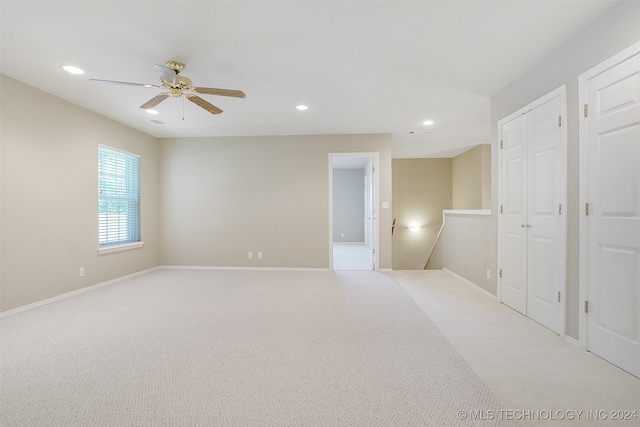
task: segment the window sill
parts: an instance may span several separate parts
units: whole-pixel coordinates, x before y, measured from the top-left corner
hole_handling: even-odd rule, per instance
[[[134,249],[141,248],[144,246],[144,242],[134,242],[130,243],[115,245],[111,245],[98,248],[98,254],[104,254],[124,251]]]

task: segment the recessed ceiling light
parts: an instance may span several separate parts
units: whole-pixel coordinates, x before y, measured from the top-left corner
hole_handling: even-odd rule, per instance
[[[154,115],[158,115],[159,113],[159,111],[152,109],[146,109],[146,112],[149,114]]]
[[[71,65],[62,65],[61,68],[69,73],[78,75],[85,74],[85,71],[81,69],[78,67]]]
[[[301,111],[308,110],[309,108],[308,106],[304,105],[301,104],[301,105],[296,106],[296,110],[297,109]]]
[[[430,126],[434,124],[435,122],[432,120],[427,120],[423,122],[423,125],[428,126]]]

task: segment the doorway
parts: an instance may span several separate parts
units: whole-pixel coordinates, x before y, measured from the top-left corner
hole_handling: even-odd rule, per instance
[[[378,153],[329,153],[329,230],[330,270],[377,270],[377,223],[376,219],[377,181],[376,169],[378,162]]]

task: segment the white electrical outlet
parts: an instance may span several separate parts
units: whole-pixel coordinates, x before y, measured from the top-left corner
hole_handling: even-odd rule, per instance
[[[263,255],[262,252],[258,252],[258,259],[262,259]]]
[[[248,259],[253,259],[253,254],[252,252],[248,252]]]
[[[85,269],[84,267],[80,267],[79,270],[79,277],[84,277],[85,275]]]
[[[341,233],[341,237],[344,238],[345,234],[344,236],[344,233]]]
[[[491,278],[491,270],[489,269],[487,269],[486,273],[486,277],[489,281]]]

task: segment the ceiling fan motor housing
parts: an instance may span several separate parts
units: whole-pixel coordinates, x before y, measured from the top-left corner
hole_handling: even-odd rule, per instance
[[[188,78],[183,76],[177,75],[178,84],[177,85],[167,81],[162,77],[160,77],[160,82],[162,86],[172,91],[176,90],[181,91],[193,91],[192,81]]]
[[[178,74],[184,69],[184,64],[176,61],[169,61],[166,63],[166,67],[172,70],[176,73],[177,85],[175,81],[167,81],[164,77],[160,76],[160,81],[161,85],[171,91],[171,96],[180,96],[182,95],[181,91],[193,91],[192,81],[188,78]]]
[[[166,67],[173,70],[178,74],[183,70],[184,66],[184,64],[176,61],[169,61],[166,63]]]

